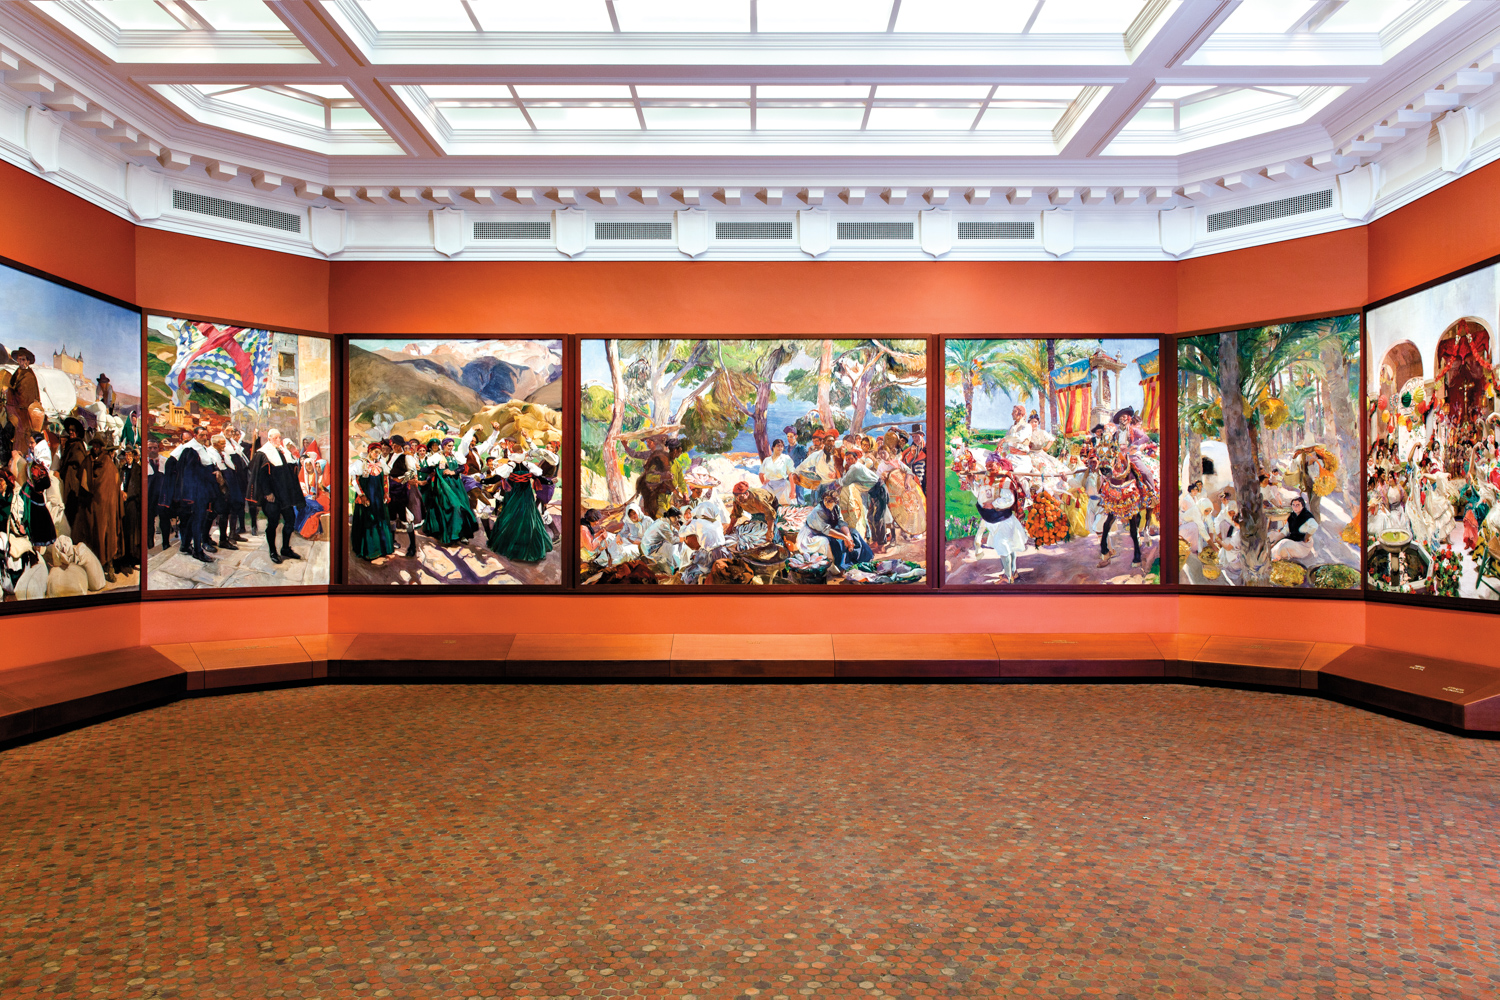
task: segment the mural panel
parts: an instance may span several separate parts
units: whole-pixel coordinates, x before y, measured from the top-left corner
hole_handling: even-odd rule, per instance
[[[559,340],[505,340],[401,337],[351,340],[349,348],[349,526],[346,582],[355,585],[561,585],[561,519],[560,456],[562,440],[562,346]]]
[[[0,536],[0,588],[6,602],[51,598],[80,598],[105,592],[139,589],[140,529],[142,485],[138,435],[141,424],[140,313],[10,267],[0,266],[0,391],[5,403],[0,425],[0,511],[4,512],[4,532]]]
[[[1177,341],[1179,469],[1179,580],[1191,585],[1345,590],[1360,587],[1361,539],[1358,400],[1360,353],[1360,317],[1352,315],[1181,338]]]
[[[328,462],[331,428],[331,342],[321,338],[165,316],[147,316],[148,472],[147,588],[151,591],[328,585],[333,475]]]
[[[1158,339],[950,339],[945,345],[947,451],[944,585],[1137,585],[1160,583],[1159,463],[1160,417],[1159,343]]]
[[[1500,417],[1495,408],[1495,333],[1500,316],[1500,267],[1490,265],[1367,312],[1368,362],[1368,580],[1370,588],[1397,593],[1491,601],[1500,599],[1500,470]]]
[[[917,340],[585,340],[582,345],[582,582],[587,585],[895,585],[926,580],[927,457],[926,444],[926,341]]]

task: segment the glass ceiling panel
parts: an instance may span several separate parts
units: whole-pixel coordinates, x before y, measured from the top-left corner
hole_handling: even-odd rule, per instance
[[[783,98],[844,100],[868,98],[871,88],[867,85],[831,86],[759,85],[756,92],[759,98]]]
[[[87,0],[88,6],[118,29],[125,30],[173,31],[186,29],[185,25],[152,0]]]
[[[464,107],[440,106],[438,110],[452,129],[459,130],[515,130],[530,131],[531,127],[525,117],[519,109],[512,107]]]
[[[750,32],[750,6],[747,0],[641,0],[614,0],[614,7],[621,32]]]
[[[611,32],[613,29],[604,0],[548,0],[544,3],[538,3],[533,0],[469,0],[469,7],[485,32]]]
[[[1028,33],[1084,33],[1123,34],[1145,7],[1145,0],[1045,0],[1031,25]]]
[[[964,131],[969,130],[978,114],[978,105],[968,108],[895,107],[876,107],[871,110],[867,126],[867,130],[935,130]]]
[[[514,96],[508,86],[499,85],[458,84],[460,85],[426,85],[421,88],[428,97],[435,100],[452,99],[509,99]]]
[[[772,107],[760,106],[757,112],[757,131],[772,131],[860,130],[865,112],[862,107],[842,108],[816,108]]]
[[[423,0],[416,2],[409,0],[361,0],[359,6],[376,29],[383,32],[474,32],[474,26],[460,0]]]
[[[981,131],[994,130],[1020,131],[1053,129],[1065,111],[1066,107],[1021,107],[1013,105],[991,106],[986,111],[976,127]]]
[[[885,32],[888,28],[892,3],[888,0],[757,0],[757,31],[765,33],[804,32]]]
[[[876,98],[932,100],[982,100],[989,96],[991,87],[987,85],[880,85],[876,91]]]
[[[570,85],[538,84],[536,85],[515,85],[515,91],[520,97],[528,99],[576,100],[592,100],[630,99],[631,95],[629,85]]]
[[[527,107],[530,115],[538,130],[639,131],[639,122],[633,107]]]
[[[1318,33],[1380,32],[1413,7],[1411,0],[1352,0],[1337,9],[1313,30]],[[1449,1],[1445,6],[1456,6]]]
[[[637,96],[644,98],[701,100],[719,100],[748,99],[751,95],[751,87],[747,85],[737,86],[677,86],[637,85],[636,90]]]
[[[903,0],[898,15],[895,31],[903,32],[1021,33],[1026,27],[1036,6],[1031,3],[1002,0]]]
[[[1316,0],[1257,0],[1252,3],[1242,3],[1216,30],[1215,35],[1236,34],[1276,34],[1289,32],[1317,6]]]
[[[277,15],[260,0],[185,0],[186,6],[201,20],[216,31],[286,31],[286,26]]]
[[[248,88],[219,95],[215,101],[321,128],[325,126],[325,108],[322,103],[299,99],[295,97],[258,88]]]
[[[751,126],[749,107],[645,107],[643,113],[647,127],[656,130],[729,130],[748,131]]]

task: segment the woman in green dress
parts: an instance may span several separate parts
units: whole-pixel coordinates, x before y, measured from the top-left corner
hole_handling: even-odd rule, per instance
[[[427,464],[429,472],[434,474],[430,492],[432,503],[427,521],[428,534],[440,545],[452,546],[468,540],[479,531],[478,521],[468,504],[460,475],[464,462],[454,454],[455,441],[449,437],[443,441],[441,454],[434,454],[430,443]]]
[[[488,546],[499,555],[515,562],[536,563],[542,561],[552,549],[552,539],[542,520],[538,506],[535,485],[542,472],[539,466],[529,461],[524,451],[517,450],[508,454],[505,462],[496,470],[504,478],[504,501],[487,537]]]
[[[378,443],[370,443],[365,460],[357,461],[351,470],[356,482],[355,504],[351,519],[351,548],[356,555],[373,563],[394,554],[394,541],[388,513],[389,489],[388,478],[380,459]]]

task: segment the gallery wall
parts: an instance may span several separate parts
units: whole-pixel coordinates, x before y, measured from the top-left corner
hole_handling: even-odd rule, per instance
[[[1088,335],[1189,331],[1344,311],[1500,253],[1500,165],[1486,167],[1364,228],[1180,262],[617,263],[331,262],[282,255],[136,227],[16,168],[0,165],[0,255],[150,309],[215,317],[240,323],[334,333],[609,333],[1046,333]],[[1198,631],[1370,643],[1420,651],[1441,635],[1446,654],[1499,663],[1500,618],[1489,615],[1358,602],[1306,602],[1193,594],[1067,595],[858,595],[580,595],[269,595],[230,601],[161,601],[3,618],[10,662],[36,662],[139,643],[332,631],[386,630],[483,632],[506,628],[576,632],[745,631]]]

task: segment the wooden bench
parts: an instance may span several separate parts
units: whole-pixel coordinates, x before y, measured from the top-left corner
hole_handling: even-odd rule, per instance
[[[1317,694],[1466,732],[1500,734],[1500,668],[1367,646],[1195,634],[654,634],[458,634],[361,633],[304,635],[138,647],[0,671],[0,742],[14,741],[172,698],[272,685],[368,681],[699,681],[761,679],[1010,682],[1127,680],[1250,686]]]

